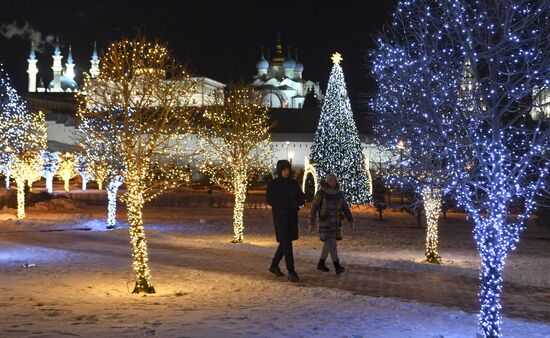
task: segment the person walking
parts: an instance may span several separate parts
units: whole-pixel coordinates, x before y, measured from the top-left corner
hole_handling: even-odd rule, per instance
[[[295,270],[293,252],[292,241],[298,240],[298,212],[301,206],[305,205],[305,196],[296,180],[290,178],[291,168],[290,162],[286,160],[279,160],[276,165],[277,177],[268,184],[266,195],[266,203],[272,207],[273,220],[275,229],[276,240],[279,244],[271,263],[269,271],[277,276],[285,276],[278,266],[284,255],[286,267],[288,271],[288,279],[292,282],[297,282],[300,280]]]
[[[345,271],[344,267],[340,265],[337,247],[337,241],[342,239],[342,223],[344,215],[349,222],[353,231],[355,230],[354,220],[349,207],[345,199],[343,192],[339,189],[339,185],[336,176],[329,173],[321,183],[321,188],[316,194],[313,201],[309,216],[309,228],[310,232],[314,232],[317,219],[320,241],[324,242],[317,268],[318,270],[326,272],[330,271],[326,264],[326,260],[329,252],[337,275]]]

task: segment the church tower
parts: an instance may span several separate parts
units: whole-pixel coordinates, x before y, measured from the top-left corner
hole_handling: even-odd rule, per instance
[[[100,72],[99,65],[100,61],[98,55],[95,41],[94,44],[94,45],[91,62],[90,74],[92,78],[96,78],[99,74]]]
[[[28,60],[28,71],[27,69],[29,83],[28,84],[28,91],[31,92],[36,92],[36,83],[38,71],[37,64],[36,54],[35,53],[34,42],[31,42],[31,49]]]
[[[53,88],[50,90],[53,92],[62,92],[61,81],[61,77],[63,69],[62,65],[62,61],[63,55],[62,57],[59,45],[59,39],[57,38],[56,44],[53,57],[53,64],[52,68],[53,72]]]
[[[66,66],[64,75],[68,78],[72,80],[74,80],[75,75],[74,70],[75,65],[74,64],[72,54],[72,49],[70,45],[67,59],[67,63],[64,65]]]

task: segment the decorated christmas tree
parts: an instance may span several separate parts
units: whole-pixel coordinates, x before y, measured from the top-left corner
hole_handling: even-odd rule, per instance
[[[339,53],[334,53],[332,59],[334,64],[329,78],[327,92],[323,103],[318,126],[311,150],[311,159],[316,168],[317,175],[322,178],[330,173],[336,174],[342,190],[348,202],[352,204],[365,204],[370,202],[369,176],[367,172],[366,159],[362,152],[358,131],[353,118],[353,114],[347,92],[343,71],[339,63],[343,59]]]

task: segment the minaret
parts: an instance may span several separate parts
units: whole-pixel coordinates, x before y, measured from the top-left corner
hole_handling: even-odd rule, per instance
[[[70,45],[67,59],[67,63],[64,65],[66,66],[65,73],[64,75],[72,80],[74,80],[75,75],[74,70],[74,64],[72,54],[72,49]]]
[[[59,44],[59,40],[57,37],[53,58],[53,64],[52,68],[53,72],[53,79],[54,85],[52,89],[50,90],[53,92],[62,92],[61,83],[61,77],[63,69],[62,65],[62,61],[61,63],[63,57],[60,50]]]
[[[302,75],[304,68],[303,64],[299,61],[298,56],[298,49],[295,49],[295,59],[296,65],[294,69],[294,78],[298,80],[300,80],[302,79]]]
[[[99,65],[100,61],[97,53],[96,42],[94,42],[94,47],[92,55],[90,73],[91,77],[94,78],[98,76],[100,72]]]
[[[29,76],[28,91],[31,92],[36,92],[36,81],[38,72],[36,55],[35,54],[34,42],[31,42],[31,49],[28,60],[28,68],[27,72]]]

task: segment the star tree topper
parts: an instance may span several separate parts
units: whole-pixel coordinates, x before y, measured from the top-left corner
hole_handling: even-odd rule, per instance
[[[338,52],[334,52],[336,53],[333,53],[331,58],[334,64],[338,64],[343,60],[342,55]]]

